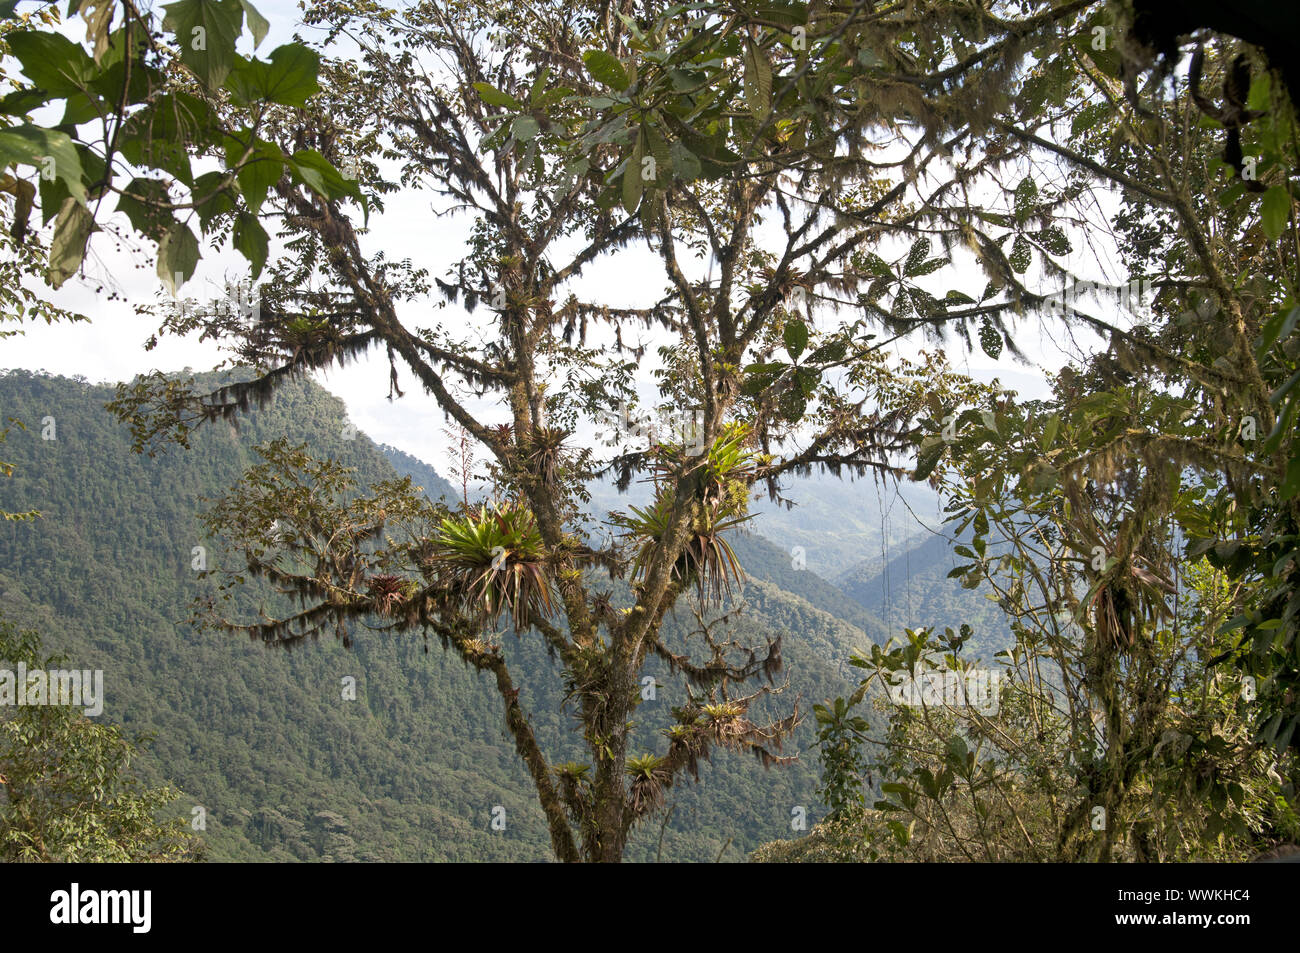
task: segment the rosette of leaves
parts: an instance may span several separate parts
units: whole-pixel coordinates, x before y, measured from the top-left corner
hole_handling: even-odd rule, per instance
[[[529,458],[532,470],[546,486],[553,486],[556,480],[560,463],[563,444],[570,432],[562,428],[538,427],[532,433],[531,447]]]
[[[546,558],[546,547],[531,511],[521,504],[511,502],[492,508],[483,505],[478,511],[442,520],[430,554],[435,572],[445,586],[445,591],[463,612],[486,620],[495,619],[507,611],[517,632],[528,628],[532,619],[550,617],[555,611],[553,585]]]
[[[655,810],[662,806],[664,798],[664,790],[671,784],[672,774],[666,767],[666,759],[652,754],[645,754],[628,760],[625,771],[631,777],[630,794],[633,810],[639,815],[649,810]]]
[[[398,609],[413,598],[420,588],[414,580],[390,574],[379,574],[371,577],[368,582],[368,595],[372,601],[375,612],[381,616],[390,617],[396,615]]]
[[[733,583],[739,584],[744,578],[743,570],[724,533],[747,521],[747,489],[753,469],[753,455],[744,446],[750,434],[744,426],[733,424],[692,464],[685,463],[686,448],[680,444],[660,444],[656,469],[662,472],[686,465],[696,473],[696,492],[691,504],[690,524],[684,548],[674,566],[674,577],[696,585],[701,603],[718,603],[731,595]],[[613,514],[613,522],[623,528],[636,545],[630,575],[634,582],[644,579],[655,549],[664,542],[672,527],[675,499],[662,489],[649,507],[631,507],[629,514]]]

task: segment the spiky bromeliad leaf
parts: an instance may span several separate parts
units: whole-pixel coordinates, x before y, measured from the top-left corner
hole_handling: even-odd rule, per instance
[[[731,595],[733,584],[744,580],[743,570],[724,534],[749,519],[745,489],[748,472],[753,464],[752,454],[744,447],[750,435],[745,427],[732,425],[725,429],[692,467],[697,475],[696,494],[692,501],[686,543],[673,568],[674,577],[695,584],[702,602],[719,602]],[[673,497],[662,491],[648,508],[630,507],[630,514],[614,514],[612,521],[623,528],[636,547],[631,568],[632,580],[644,579],[654,553],[667,536],[672,524]],[[664,444],[658,469],[669,471],[683,464],[683,445]]]
[[[516,631],[527,629],[531,619],[551,617],[555,611],[552,582],[546,559],[546,548],[533,515],[525,506],[508,503],[491,509],[483,505],[478,513],[443,519],[431,556],[435,570],[444,580],[448,594],[461,610],[485,619],[495,619],[507,610]]]

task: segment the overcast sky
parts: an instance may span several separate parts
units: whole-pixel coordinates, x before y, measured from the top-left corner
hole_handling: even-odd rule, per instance
[[[155,301],[160,287],[150,254],[118,251],[105,235],[92,240],[85,279],[74,279],[52,296],[58,303],[92,317],[91,322],[72,325],[27,325],[24,335],[0,341],[0,367],[17,367],[85,377],[96,382],[117,382],[149,370],[210,369],[222,359],[214,344],[166,336],[153,351],[145,352],[143,343],[156,329],[157,319],[134,314],[134,305]],[[420,393],[408,374],[400,379],[406,396],[390,403],[386,360],[381,353],[317,377],[318,382],[345,401],[354,424],[374,439],[406,451],[444,470],[444,418],[431,399]],[[367,246],[395,258],[412,257],[439,277],[460,255],[467,222],[438,216],[427,195],[389,196],[385,213],[372,215]],[[1055,371],[1066,361],[1059,329],[1045,328],[1036,318],[1024,321],[1015,339],[1037,366],[1025,367],[1007,359],[993,362],[981,352],[965,356],[957,341],[947,350],[957,367],[987,381],[995,376],[1027,397],[1044,394],[1044,370]],[[663,295],[662,267],[643,245],[619,254],[583,276],[582,285],[611,305],[641,306]],[[244,260],[228,250],[205,249],[200,271],[182,293],[198,298],[218,287],[224,277],[235,278],[248,273]],[[291,38],[297,25],[298,9],[288,0],[256,0],[259,9],[273,26],[259,51],[263,54]],[[403,320],[419,326],[422,308],[433,316],[435,301],[403,309]],[[450,326],[459,310],[449,305],[437,318]],[[967,282],[947,281],[947,287],[983,284],[972,271]],[[915,345],[897,344],[900,354],[915,354]],[[68,25],[80,31],[80,20]]]

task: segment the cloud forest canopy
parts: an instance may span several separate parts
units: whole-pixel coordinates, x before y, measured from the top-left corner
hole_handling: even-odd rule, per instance
[[[1145,779],[1134,765],[1151,752],[1160,677],[1129,693],[1124,680],[1178,657],[1141,652],[1187,633],[1172,627],[1176,563],[1203,562],[1231,579],[1230,615],[1217,619],[1204,678],[1234,666],[1259,685],[1250,716],[1255,740],[1286,760],[1300,741],[1296,569],[1300,452],[1296,450],[1295,119],[1277,50],[1253,23],[1197,22],[1195,3],[1166,25],[1156,4],[954,0],[748,5],[418,3],[400,8],[329,0],[306,7],[304,21],[324,34],[319,67],[295,46],[262,64],[181,57],[185,102],[213,122],[179,138],[184,157],[222,148],[240,203],[196,205],[262,269],[261,219],[274,221],[287,253],[268,265],[256,315],[210,309],[164,319],[164,332],[215,338],[251,376],[208,395],[157,374],[121,387],[115,406],[144,450],[264,399],[287,380],[377,351],[388,358],[390,394],[408,377],[489,456],[496,500],[446,513],[392,485],[359,496],[335,463],[277,444],[212,514],[210,527],[242,548],[249,572],[273,581],[297,606],[251,628],[281,645],[373,613],[430,633],[496,683],[517,750],[533,781],[557,859],[616,860],[663,793],[719,744],[774,762],[797,717],[749,718],[782,666],[780,641],[742,646],[705,624],[699,656],[670,653],[659,633],[677,604],[705,609],[744,574],[727,536],[746,519],[752,490],[780,497],[782,477],[812,470],[897,477],[913,451],[915,479],[969,479],[947,490],[955,529],[975,533],[963,574],[976,586],[1032,562],[989,553],[991,526],[1046,525],[1044,604],[1025,608],[1026,585],[999,597],[1007,615],[1068,613],[1079,627],[1077,698],[1097,707],[1101,744],[1082,746],[1064,821],[1051,832],[1062,853],[1109,858],[1137,843],[1125,820]],[[496,637],[501,628],[541,641],[563,662],[588,763],[552,765],[539,745]],[[1016,331],[1026,317],[1102,343],[1053,379],[1050,399],[1034,403],[951,372],[940,344],[1023,358]],[[469,244],[454,261],[396,260],[371,245],[365,216],[399,193],[423,193],[472,223]],[[637,401],[637,370],[651,347],[658,403],[690,415],[697,429],[641,446],[625,429],[612,460],[575,438],[583,427]],[[667,734],[635,754],[639,675],[654,656],[681,674],[693,690]],[[660,295],[635,307],[619,306],[579,279],[641,247],[662,265]],[[609,539],[590,538],[585,485],[603,472],[652,483],[653,503],[608,520]],[[1106,297],[1077,293],[1085,250],[1125,269]],[[75,180],[67,180],[68,236],[90,232]],[[239,30],[234,1],[168,7],[172,24],[211,6]],[[1117,822],[1089,841],[1083,821],[1097,800]],[[1156,293],[1137,322],[1130,279]],[[891,345],[913,338],[927,349],[906,363]],[[422,308],[428,294],[448,309],[442,322]],[[617,579],[630,583],[630,603],[610,599]]]

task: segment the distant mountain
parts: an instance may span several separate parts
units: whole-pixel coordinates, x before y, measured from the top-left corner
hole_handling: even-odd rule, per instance
[[[971,625],[975,631],[970,648],[986,655],[1007,647],[1009,636],[1005,617],[986,596],[984,588],[972,590],[963,588],[960,578],[949,578],[948,573],[957,565],[969,562],[952,553],[953,544],[946,535],[927,535],[918,545],[897,547],[883,565],[879,559],[866,559],[838,578],[840,588],[884,625],[891,636],[901,636],[903,629],[931,626],[941,630],[945,627],[959,628],[963,623]]]
[[[807,569],[835,583],[864,562],[878,564],[887,556],[923,541],[927,533],[917,518],[938,525],[938,497],[926,483],[877,481],[870,478],[842,479],[821,472],[790,480],[783,494],[796,504],[791,508],[770,501],[765,492],[751,506],[756,515],[751,528],[788,553],[800,546]]]
[[[189,452],[176,448],[153,459],[129,453],[128,434],[103,409],[111,388],[13,370],[0,375],[0,420],[14,416],[29,428],[11,430],[0,457],[15,464],[13,478],[0,479],[0,509],[43,511],[35,523],[0,523],[0,606],[11,619],[43,630],[48,650],[66,652],[75,665],[105,670],[107,719],[150,737],[138,764],[148,781],[171,779],[183,792],[181,811],[203,810],[210,856],[218,860],[543,860],[550,856],[546,827],[504,727],[496,690],[433,643],[361,631],[350,652],[327,639],[290,654],[192,628],[186,623],[190,601],[208,590],[192,568],[195,547],[204,546],[211,566],[223,559],[218,541],[204,539],[198,517],[208,499],[221,495],[255,459],[253,445],[282,435],[351,466],[364,484],[408,473],[434,497],[457,493],[423,462],[359,435],[347,440],[345,405],[307,381],[284,388],[270,405],[242,419],[238,428],[221,424],[198,431]],[[753,759],[723,752],[701,767],[701,781],[669,791],[672,812],[660,831],[659,818],[636,834],[629,858],[684,860],[736,859],[761,843],[790,835],[791,809],[803,806],[816,821],[818,768],[811,716],[803,722],[787,751],[803,755],[794,767],[765,770]],[[803,708],[851,689],[843,660],[885,629],[875,615],[787,553],[757,536],[740,534],[734,544],[750,575],[736,634],[783,636],[789,689],[767,704],[782,713],[799,697]],[[504,640],[541,741],[556,762],[580,756],[562,705],[563,681],[537,639]],[[641,744],[653,750],[681,687],[666,671],[650,669],[663,687],[638,713]],[[694,622],[684,602],[670,615],[665,637],[680,645]],[[507,831],[493,833],[488,822],[495,806],[506,808]],[[345,701],[340,687],[345,676],[357,679],[357,701]]]
[[[453,506],[461,499],[461,491],[437,473],[433,467],[411,455],[389,445],[382,444],[377,447],[399,474],[411,476],[415,485],[421,487],[429,498],[436,501],[442,500]]]
[[[807,571],[836,584],[843,575],[853,573],[864,563],[877,565],[891,553],[901,552],[909,545],[920,543],[928,533],[917,519],[938,525],[938,497],[928,485],[909,481],[878,483],[871,479],[843,480],[821,472],[787,479],[782,495],[792,506],[770,500],[765,489],[756,488],[750,507],[753,517],[747,525],[748,530],[765,538],[789,560],[799,557]],[[629,505],[643,505],[649,501],[649,486],[644,483],[633,483],[625,493],[619,493],[611,479],[589,485],[595,512],[626,510]]]

